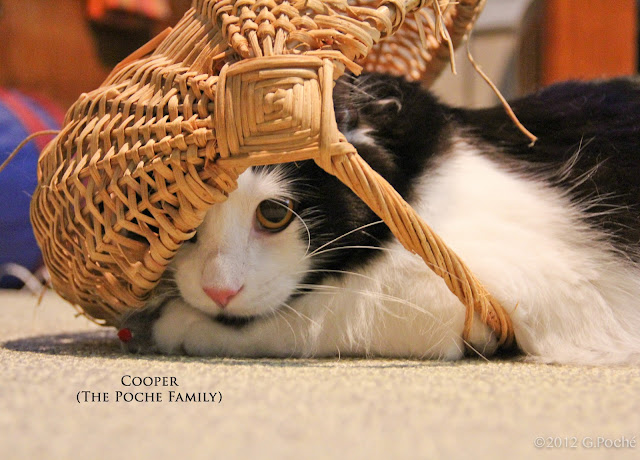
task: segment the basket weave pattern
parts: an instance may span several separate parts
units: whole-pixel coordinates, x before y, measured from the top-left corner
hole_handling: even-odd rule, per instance
[[[447,0],[385,0],[376,8],[371,0],[195,0],[192,8],[174,29],[160,36],[117,66],[101,87],[80,97],[68,112],[63,131],[44,151],[38,170],[40,184],[32,200],[32,221],[56,290],[88,316],[114,326],[126,312],[142,307],[181,244],[192,237],[207,210],[234,191],[238,175],[250,166],[310,159],[345,183],[381,217],[406,248],[420,255],[467,307],[465,335],[469,332],[474,310],[495,331],[502,345],[513,342],[512,324],[503,309],[475,279],[468,269],[379,174],[371,169],[337,128],[332,98],[333,82],[348,69],[358,74],[362,67],[432,80],[448,60],[450,48],[441,38],[447,38],[455,46],[470,28],[485,1],[463,0],[451,5]],[[388,54],[404,49],[391,61]]]

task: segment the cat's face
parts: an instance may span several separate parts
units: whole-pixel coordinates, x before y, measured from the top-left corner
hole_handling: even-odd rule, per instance
[[[237,190],[224,202],[215,206],[208,212],[193,241],[186,242],[173,260],[169,270],[181,297],[192,306],[230,324],[243,325],[235,319],[249,319],[266,315],[287,306],[291,298],[302,294],[325,277],[365,264],[376,252],[364,248],[379,246],[388,236],[388,230],[360,200],[335,178],[321,171],[315,163],[309,161],[296,164],[249,169],[239,177]]]
[[[215,206],[208,212],[193,241],[185,243],[172,263],[174,278],[181,295],[190,305],[215,316],[223,311],[225,315],[247,317],[263,315],[281,307],[304,277],[311,264],[306,257],[308,242],[304,225],[296,215],[298,206],[284,168],[262,168],[257,170],[248,170],[239,177],[237,190],[224,202]]]
[[[192,306],[221,319],[253,318],[265,315],[287,306],[287,302],[302,294],[328,276],[335,276],[366,264],[379,252],[375,250],[391,237],[389,230],[360,199],[334,177],[324,172],[312,160],[283,165],[251,168],[240,176],[237,189],[228,200],[211,208],[198,230],[195,241],[185,243],[176,256],[168,272],[175,282],[180,296]],[[384,176],[402,193],[408,187],[396,162],[397,156],[388,145],[378,140],[394,141],[394,131],[406,124],[407,117],[400,114],[402,104],[396,97],[398,90],[396,82],[387,78],[370,81],[361,79],[355,83],[339,84],[334,92],[337,116],[341,130],[370,165]],[[364,81],[368,86],[357,86]],[[367,94],[373,88],[375,95]],[[401,132],[397,139],[404,139]]]

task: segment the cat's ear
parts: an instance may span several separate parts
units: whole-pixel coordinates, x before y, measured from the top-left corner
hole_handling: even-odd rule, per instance
[[[395,119],[402,110],[402,103],[400,99],[395,97],[386,97],[388,98],[377,99],[373,100],[364,107],[363,111],[366,115],[368,120],[379,126],[387,124]]]
[[[376,121],[387,121],[397,117],[402,109],[402,102],[396,97],[387,97],[383,99],[375,99],[368,104],[365,109],[369,117]]]
[[[374,102],[375,110],[382,114],[397,115],[402,109],[402,105],[401,101],[397,98],[386,98]]]

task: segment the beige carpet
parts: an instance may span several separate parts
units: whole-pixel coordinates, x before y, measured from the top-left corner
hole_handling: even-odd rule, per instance
[[[75,311],[50,292],[39,307],[35,299],[24,294],[0,292],[0,361],[3,369],[0,396],[0,459],[200,458],[205,459],[266,458],[281,459],[345,458],[380,459],[425,458],[640,458],[640,368],[596,368],[540,365],[514,361],[489,363],[472,360],[456,363],[385,360],[256,360],[138,357],[121,354],[114,330],[98,328],[83,318],[74,318]],[[173,376],[178,386],[123,387],[122,376]],[[115,401],[119,392],[161,393],[162,402],[131,402]],[[177,397],[217,392],[216,402],[168,401]],[[533,442],[539,437],[555,437],[554,443],[576,446],[537,449]],[[108,393],[109,402],[77,403],[78,395]],[[637,447],[588,447],[599,439]]]

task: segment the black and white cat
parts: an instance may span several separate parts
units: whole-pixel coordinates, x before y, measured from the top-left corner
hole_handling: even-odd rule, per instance
[[[566,363],[640,363],[640,135],[640,81],[619,79],[605,82],[559,84],[511,104],[523,124],[540,138],[533,148],[500,107],[480,110],[456,109],[442,104],[419,86],[394,77],[372,74],[340,80],[334,93],[339,127],[367,162],[403,195],[511,314],[520,351],[542,361]],[[252,168],[239,177],[239,187],[226,202],[212,207],[194,238],[182,246],[149,304],[149,308],[126,319],[122,326],[131,329],[134,338],[125,345],[130,351],[254,357],[373,356],[459,359],[466,350],[461,336],[465,308],[421,259],[402,248],[384,224],[345,186],[309,161],[295,164]],[[489,329],[476,319],[470,340],[473,348],[487,357],[495,352],[497,342]]]

